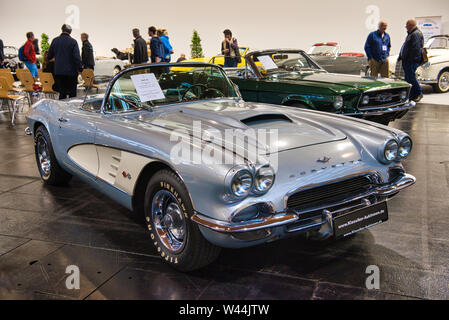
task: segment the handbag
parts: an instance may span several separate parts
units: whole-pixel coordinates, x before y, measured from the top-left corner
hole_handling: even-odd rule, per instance
[[[422,58],[420,66],[421,66],[425,64],[429,61],[428,56],[427,50],[426,48],[422,48],[421,51],[422,54]]]

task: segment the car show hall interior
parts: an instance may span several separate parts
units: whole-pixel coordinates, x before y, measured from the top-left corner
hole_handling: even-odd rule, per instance
[[[134,14],[122,13],[124,4],[82,0],[42,1],[53,9],[38,19],[26,10],[16,21],[8,14],[19,4],[1,3],[0,15],[0,300],[89,300],[186,300],[194,309],[218,300],[237,305],[248,301],[273,307],[276,300],[385,300],[449,300],[449,5],[447,0],[413,1],[359,0],[312,2],[288,0],[279,3],[230,0],[213,6],[206,0],[165,4],[137,1]],[[167,316],[180,310],[170,307]]]

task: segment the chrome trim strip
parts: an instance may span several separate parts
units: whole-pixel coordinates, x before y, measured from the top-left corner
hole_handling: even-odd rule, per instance
[[[190,218],[195,222],[203,226],[218,232],[232,233],[233,232],[244,232],[253,231],[261,229],[281,226],[300,220],[301,216],[296,213],[285,212],[281,212],[267,218],[263,219],[239,223],[233,223],[215,219],[205,216],[197,212]],[[416,178],[409,174],[404,174],[392,183],[385,185],[379,185],[362,196],[346,200],[348,202],[374,195],[386,197],[390,196],[407,187],[410,186],[416,182]],[[352,207],[341,209],[335,212],[351,209]],[[313,208],[314,211],[320,209]]]
[[[396,105],[384,107],[377,107],[360,109],[359,108],[360,112],[352,113],[342,113],[342,115],[347,116],[362,116],[381,115],[393,112],[399,112],[408,110],[414,107],[415,107],[416,103],[412,102],[410,102],[410,103],[402,105]]]

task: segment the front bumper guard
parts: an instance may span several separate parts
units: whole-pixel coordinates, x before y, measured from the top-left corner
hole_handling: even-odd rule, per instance
[[[236,223],[214,219],[203,215],[197,212],[193,215],[191,219],[198,224],[205,227],[218,232],[228,233],[256,231],[257,230],[282,226],[296,222],[302,218],[296,212],[282,212],[274,214],[266,218],[244,222]],[[409,174],[404,174],[393,181],[392,183],[380,185],[359,197],[357,198],[365,198],[371,196],[379,196],[387,198],[394,195],[401,190],[412,185],[416,182],[416,178]],[[332,213],[324,209],[323,212],[324,217],[323,221],[309,225],[293,230],[298,231],[304,229],[309,229],[317,227],[326,223],[332,224]],[[350,202],[356,199],[347,199],[345,202]],[[368,202],[365,206],[369,206]],[[345,208],[346,210],[352,208]]]

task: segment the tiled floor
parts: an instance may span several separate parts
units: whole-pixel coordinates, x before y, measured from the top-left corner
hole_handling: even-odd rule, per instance
[[[449,106],[419,104],[415,110],[393,125],[410,133],[415,143],[412,155],[405,163],[407,170],[418,178],[417,183],[389,202],[390,218],[388,222],[364,231],[351,238],[335,242],[318,243],[296,238],[280,241],[257,247],[237,250],[223,250],[217,262],[202,270],[188,274],[179,273],[161,262],[148,239],[148,234],[132,213],[118,206],[88,186],[75,179],[67,188],[45,187],[40,181],[35,164],[31,138],[24,135],[25,122],[19,117],[17,126],[11,129],[4,114],[0,118],[0,299],[32,298],[37,299],[291,299],[449,299]],[[380,268],[380,290],[366,290],[366,267],[375,264]],[[70,265],[78,266],[81,273],[80,290],[67,290],[65,283],[67,277],[66,268]]]

